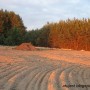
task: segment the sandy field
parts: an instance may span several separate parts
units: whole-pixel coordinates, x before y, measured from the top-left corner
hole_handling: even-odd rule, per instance
[[[90,90],[90,52],[88,51],[79,51],[73,50],[59,49],[55,49],[41,48],[40,50],[30,51],[26,51],[11,49],[15,47],[1,46],[0,47],[0,90]]]

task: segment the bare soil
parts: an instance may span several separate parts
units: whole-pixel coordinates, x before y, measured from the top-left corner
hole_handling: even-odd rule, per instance
[[[15,49],[18,50],[36,50],[36,48],[30,43],[22,43],[22,44],[16,47]]]
[[[88,51],[79,51],[71,50],[59,49],[41,48],[43,47],[37,48],[40,50],[28,51],[24,50],[26,51],[11,49],[16,47],[0,46],[0,90],[90,90],[90,52]]]

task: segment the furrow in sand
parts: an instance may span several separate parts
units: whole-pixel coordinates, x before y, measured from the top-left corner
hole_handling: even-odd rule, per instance
[[[44,86],[43,85],[43,89],[40,88],[42,87],[39,87],[43,84],[43,80],[46,80],[44,79],[48,74],[48,73],[52,71],[53,69],[53,67],[49,65],[45,66],[44,66],[41,72],[40,73],[40,74],[37,80],[34,85],[34,89],[32,90],[40,90],[44,90]],[[47,79],[46,79],[47,81],[49,80]],[[47,88],[47,85],[46,86]]]
[[[39,71],[34,77],[29,84],[26,90],[34,90],[35,85],[37,81],[41,74],[41,71]]]
[[[25,77],[25,78],[20,81],[16,88],[16,90],[27,90],[28,86],[34,77],[38,74],[40,70],[39,71],[39,67],[32,67],[29,72]]]
[[[81,68],[79,72],[78,73],[78,77],[77,77],[79,85],[85,85],[83,78],[84,77],[82,77],[85,70],[84,68]],[[78,86],[78,89],[81,90],[87,90],[87,88],[85,87],[83,88]]]
[[[14,71],[18,70],[18,69],[23,67],[19,65],[17,66],[13,66],[4,71],[0,74],[0,80],[5,77],[7,76]]]
[[[1,73],[0,76],[5,73],[10,71],[10,70],[15,69],[16,67],[20,66],[19,64],[13,64],[13,65],[5,65],[5,67],[3,67],[3,69],[2,68],[0,72]],[[22,66],[22,65],[21,66]]]
[[[66,83],[65,85],[68,85],[70,86],[67,86],[69,88],[66,88],[66,86],[65,87],[63,90],[88,90],[86,88],[78,87],[79,83],[81,85],[85,85],[84,81],[83,76],[84,69],[80,66],[75,66],[70,72],[68,76],[67,77],[69,81],[69,84]],[[64,75],[63,74],[63,76],[64,76]],[[64,81],[64,80],[63,79],[63,81]]]
[[[90,68],[86,68],[84,72],[83,77],[85,84],[88,85],[90,84]]]
[[[11,68],[11,65],[7,65],[5,64],[4,66],[0,66],[0,73],[4,72],[5,71],[10,68]]]
[[[61,90],[62,88],[60,85],[59,77],[62,72],[62,71],[65,69],[61,67],[56,70],[56,74],[54,78],[53,77],[54,81],[54,86],[55,90]],[[51,79],[52,81],[52,78]]]
[[[34,67],[29,67],[26,69],[14,76],[15,78],[12,77],[8,82],[7,85],[8,85],[8,89],[5,89],[8,90],[10,89],[11,90],[15,89],[14,90],[20,89],[18,87],[20,83],[24,80],[24,78],[28,77],[27,76],[30,72],[30,70]],[[12,80],[13,79],[15,80],[11,83],[10,84],[10,80]],[[24,81],[24,83],[25,83],[25,82]],[[7,87],[6,86],[6,88],[7,88]]]
[[[79,84],[78,81],[77,76],[78,78],[78,72],[80,71],[80,67],[79,66],[75,66],[75,68],[73,68],[69,74],[69,78],[68,76],[70,83],[71,86],[69,87],[73,90],[80,90],[75,86]]]
[[[19,73],[23,70],[28,68],[27,67],[23,67],[21,68],[17,68],[17,70],[13,71],[11,72],[13,73],[11,73],[0,80],[0,88],[5,88],[3,87],[8,80],[12,77],[18,73]]]
[[[90,90],[90,68],[84,68],[85,69],[83,73],[82,78],[85,84],[84,85],[87,85],[86,87],[86,90]],[[88,86],[89,85],[89,86]],[[84,87],[85,88],[85,87]]]
[[[6,63],[0,64],[0,69],[5,69],[10,66],[19,65],[19,63],[14,63],[16,62],[12,63]]]
[[[39,77],[36,82],[35,85],[34,90],[40,90],[40,87],[42,83],[43,79],[47,74],[49,71],[44,71],[40,73]]]
[[[62,89],[60,90],[73,90],[71,88],[67,87],[64,86],[67,85],[67,86],[70,85],[69,77],[69,73],[73,70],[74,67],[75,69],[75,66],[70,66],[66,68],[65,68],[61,73],[59,77],[60,85],[60,86]]]
[[[8,70],[13,67],[15,66],[15,64],[11,65],[12,64],[5,64],[1,66],[0,69],[0,73],[1,73]]]
[[[56,90],[62,90],[62,86],[61,86],[59,78],[61,74],[65,69],[69,67],[70,63],[66,63],[65,65],[65,62],[63,62],[59,64],[60,66],[59,65],[55,71],[54,69],[54,72],[50,75],[48,88],[51,88],[51,89],[54,88]],[[53,78],[52,79],[52,77],[53,77]],[[48,89],[48,90],[49,90],[50,89]]]
[[[48,87],[47,88],[48,90],[57,90],[61,88],[59,87],[59,81],[57,79],[59,79],[59,74],[62,72],[62,70],[60,70],[60,68],[53,70],[52,73],[50,74],[50,77],[48,78]],[[59,72],[58,72],[59,71]],[[58,76],[58,77],[57,76]],[[57,78],[56,78],[57,77]]]
[[[43,79],[41,85],[40,84],[40,89],[38,90],[62,90],[58,87],[58,83],[60,82],[58,82],[56,77],[58,76],[59,77],[58,73],[59,74],[60,74],[62,69],[61,69],[59,65],[59,68],[54,68],[47,73]],[[57,72],[60,71],[59,73]],[[60,70],[59,71],[59,69],[60,69]],[[58,77],[58,79],[59,79],[59,78]]]
[[[22,68],[19,66],[11,68],[10,69],[5,72],[4,71],[1,75],[0,73],[0,81],[1,83],[3,79],[7,77],[15,71],[17,71],[17,70]]]
[[[48,90],[56,90],[57,87],[55,78],[56,72],[56,70],[53,70],[55,71],[51,71],[53,72],[51,73],[49,78],[48,81]]]
[[[4,84],[5,90],[12,90],[16,88],[14,87],[16,87],[19,82],[20,84],[20,80],[24,78],[27,73],[28,75],[28,73],[30,70],[30,68],[25,68],[25,69],[15,75],[9,79],[5,85]]]
[[[10,66],[10,68],[18,66],[20,66],[25,65],[20,63],[21,64],[18,63],[14,63],[12,64],[4,64],[4,66],[2,67],[0,67],[1,70],[7,70],[7,68],[9,68]]]
[[[0,70],[4,69],[10,65],[4,64],[0,64]]]
[[[89,84],[86,84],[84,77],[86,77],[84,75],[86,74],[84,74],[87,69],[84,67],[85,68],[82,67],[78,74],[80,75],[78,75],[78,79],[79,85],[81,85],[79,88],[78,86],[79,90],[89,90],[90,88],[90,86],[88,87],[84,85],[89,85],[90,83],[90,80],[89,82]],[[90,76],[88,77],[90,78]],[[89,81],[90,79],[88,79]],[[90,73],[90,72],[89,71],[89,73]]]
[[[59,78],[60,74],[63,72],[64,68],[60,67],[52,71],[52,73],[51,73],[49,78],[48,81],[48,88],[46,89],[51,90],[61,90],[61,86],[58,84],[60,83]]]
[[[27,88],[27,89],[24,90],[47,90],[48,83],[48,79],[52,70],[53,70],[52,66],[47,65],[47,66],[42,67],[42,68],[35,76],[29,84]],[[40,66],[39,70],[41,68]]]
[[[52,72],[52,70],[48,72],[44,77],[41,83],[40,88],[39,90],[48,90],[48,80]]]

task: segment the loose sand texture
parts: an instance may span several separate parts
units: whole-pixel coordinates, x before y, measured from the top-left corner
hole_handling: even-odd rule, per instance
[[[41,48],[37,48],[41,50],[28,51],[26,50],[16,50],[11,48],[16,48],[14,47],[6,47],[0,46],[0,90],[90,90],[90,52],[88,51],[81,51],[71,50],[59,49]]]

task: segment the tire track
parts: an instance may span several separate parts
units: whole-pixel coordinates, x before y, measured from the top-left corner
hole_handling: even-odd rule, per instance
[[[88,85],[89,85],[90,81],[90,68],[86,68],[83,75],[84,82]]]
[[[75,66],[71,66],[66,68],[61,72],[61,73],[59,77],[60,85],[62,89],[63,90],[72,90],[71,86],[69,89],[70,83],[69,75],[71,71],[75,68]],[[67,87],[64,87],[65,84]]]
[[[40,90],[40,86],[42,85],[42,82],[44,78],[49,72],[50,71],[45,71],[40,73],[42,74],[40,75],[38,80],[36,81],[35,85],[34,90]]]
[[[55,62],[48,61],[47,63],[43,61],[43,62],[38,61],[33,63],[34,62],[27,60],[29,61],[24,61],[20,63],[19,61],[19,63],[15,63],[11,65],[3,65],[0,69],[0,90],[88,90],[90,89],[89,87],[85,88],[84,86],[84,88],[80,87],[69,87],[69,85],[79,85],[79,84],[84,85],[89,85],[90,83],[90,69],[89,67],[73,64],[70,63],[57,61],[59,63],[55,64],[53,63]],[[68,85],[67,87],[64,87],[64,85]],[[50,62],[52,63],[49,63]]]
[[[39,70],[39,68],[37,67],[32,67],[32,68],[29,72],[25,77],[25,78],[21,80],[19,84],[17,85],[16,90],[26,90],[26,89],[28,86],[30,82],[38,72]],[[25,82],[26,82],[26,83],[25,84]]]
[[[29,68],[25,68],[25,69],[11,77],[7,82],[4,87],[5,87],[5,90],[12,90],[16,88],[14,87],[16,87],[19,82],[20,84],[20,80],[24,78],[27,73],[28,73],[30,69]]]
[[[78,77],[78,73],[80,69],[80,67],[76,66],[75,67],[75,68],[71,70],[70,74],[69,72],[69,77],[70,85],[78,85],[79,83],[78,84],[78,79],[75,77]],[[73,90],[79,90],[76,86],[71,89]]]
[[[15,71],[13,71],[9,74],[5,76],[1,79],[0,80],[0,88],[6,88],[4,86],[9,79],[18,73],[27,68],[27,66],[25,67],[20,67],[22,68],[18,67],[19,68],[15,69]]]

